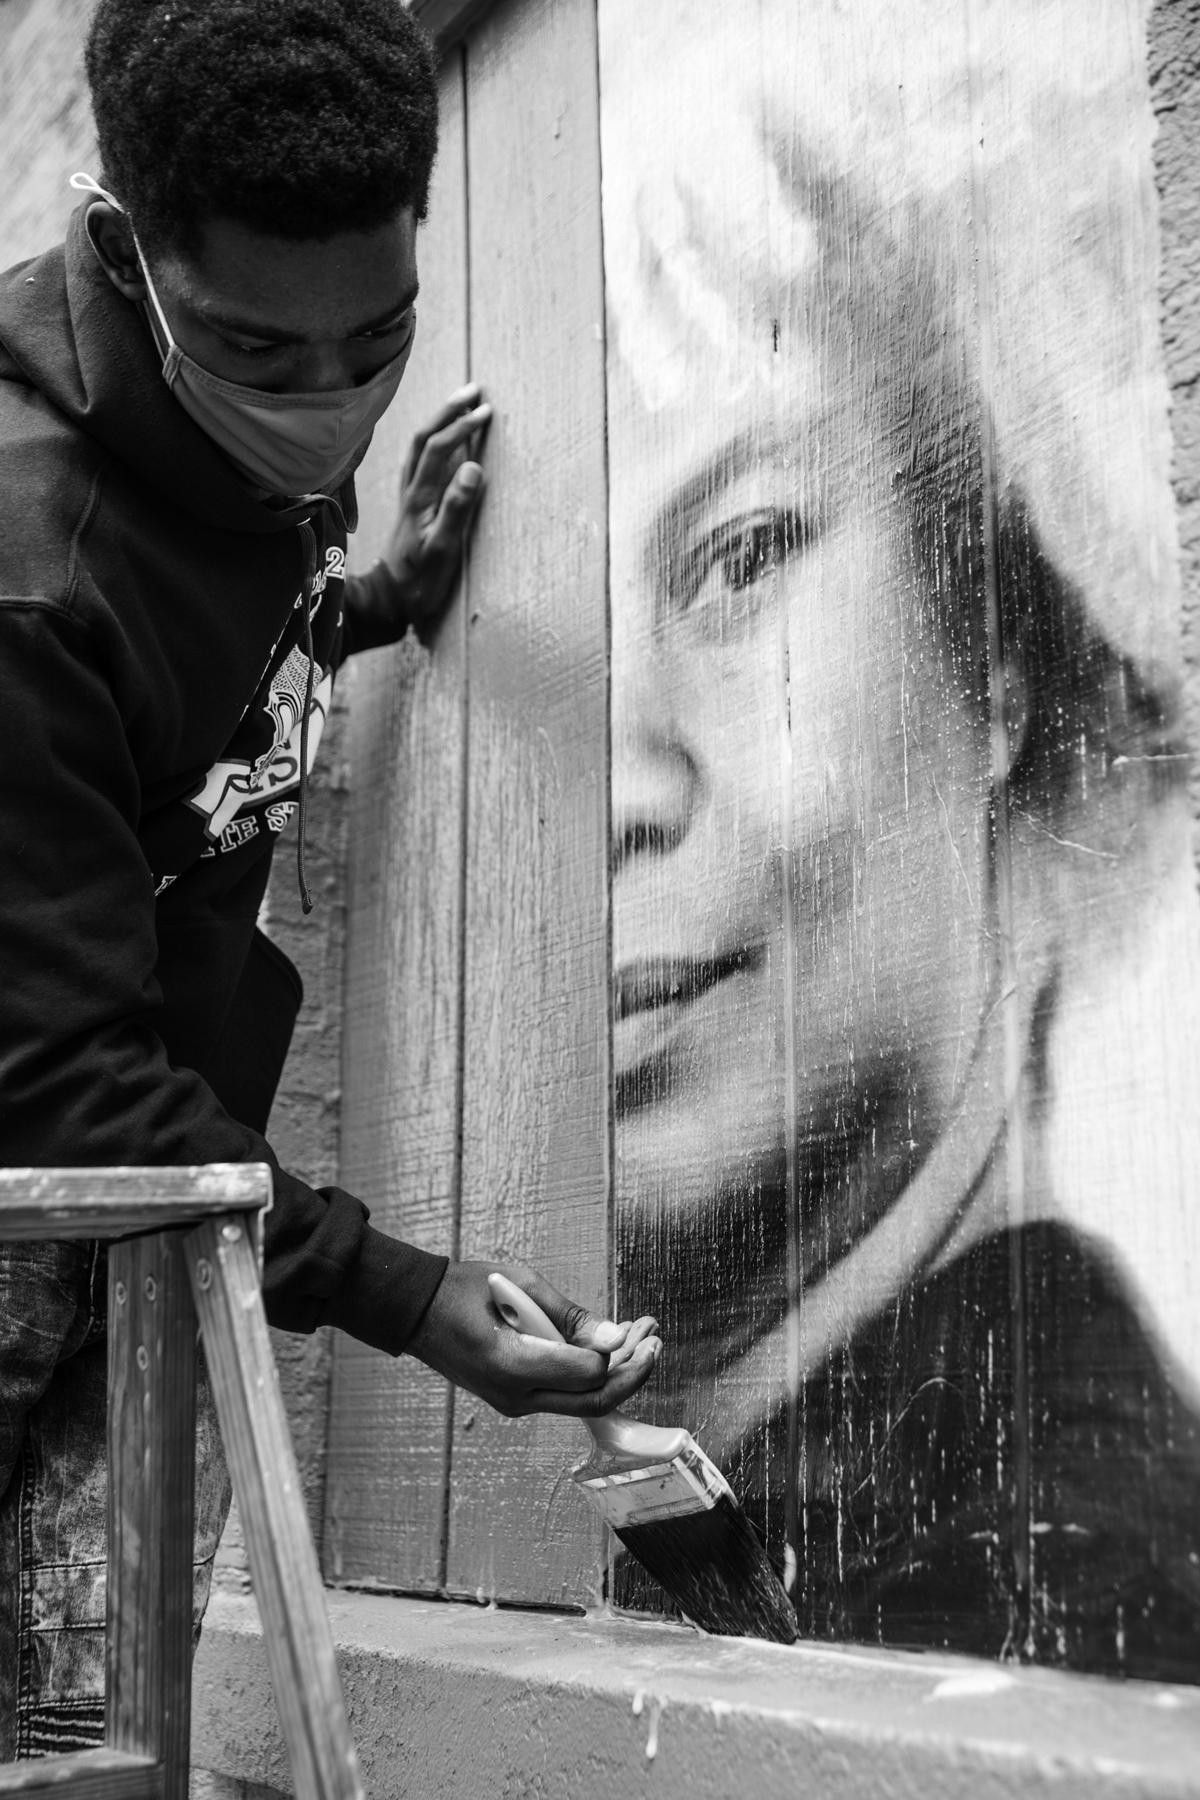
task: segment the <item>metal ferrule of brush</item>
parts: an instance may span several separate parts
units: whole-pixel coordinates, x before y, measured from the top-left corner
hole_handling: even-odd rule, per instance
[[[681,1448],[668,1460],[648,1460],[644,1452],[634,1467],[605,1469],[603,1453],[573,1472],[573,1477],[614,1530],[713,1509],[722,1496],[733,1492],[722,1473],[686,1432],[669,1434],[684,1439]]]

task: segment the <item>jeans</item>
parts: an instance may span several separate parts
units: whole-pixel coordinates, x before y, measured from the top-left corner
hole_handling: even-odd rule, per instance
[[[96,1746],[103,1741],[106,1565],[106,1334],[107,1254],[104,1244],[82,1240],[0,1244],[0,1762]],[[212,1395],[198,1346],[196,1519],[193,1608],[196,1637],[207,1600],[213,1563],[231,1495]]]

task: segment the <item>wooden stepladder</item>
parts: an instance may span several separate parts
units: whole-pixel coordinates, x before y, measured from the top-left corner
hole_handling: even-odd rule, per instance
[[[193,1168],[0,1170],[0,1240],[78,1237],[111,1239],[108,1268],[108,1553],[105,1748],[0,1767],[0,1795],[45,1793],[85,1800],[187,1800],[189,1773],[197,1321],[201,1331],[263,1626],[273,1685],[298,1800],[362,1800],[362,1786],[335,1661],[333,1641],[263,1310],[259,1264],[262,1215],[272,1196],[267,1165],[217,1164]]]

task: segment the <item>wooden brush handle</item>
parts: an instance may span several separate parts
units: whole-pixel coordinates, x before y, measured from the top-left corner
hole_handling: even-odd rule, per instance
[[[655,1427],[635,1421],[615,1410],[601,1418],[582,1420],[601,1452],[637,1464],[656,1461],[670,1461],[681,1452],[689,1437],[685,1430]],[[499,1272],[492,1272],[487,1279],[494,1303],[506,1324],[526,1335],[550,1342],[562,1343],[566,1340],[542,1309],[521,1289]]]

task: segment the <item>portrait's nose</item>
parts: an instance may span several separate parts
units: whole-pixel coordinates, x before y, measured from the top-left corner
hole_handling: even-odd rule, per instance
[[[638,857],[667,855],[683,842],[694,816],[701,787],[700,771],[694,754],[677,728],[662,672],[653,657],[614,659],[613,676],[612,854],[614,876]]]

